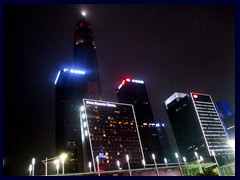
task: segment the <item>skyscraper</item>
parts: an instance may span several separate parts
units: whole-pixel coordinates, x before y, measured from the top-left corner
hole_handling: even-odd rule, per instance
[[[75,25],[73,53],[74,51],[74,68],[68,67],[59,71],[55,82],[55,107],[56,129],[55,127],[56,135],[56,151],[57,155],[62,152],[68,152],[68,166],[66,166],[66,172],[78,172],[83,170],[82,160],[83,160],[82,154],[81,139],[80,119],[79,114],[79,108],[82,103],[83,98],[100,99],[101,95],[100,85],[98,71],[98,67],[96,55],[96,46],[93,34],[90,25],[82,15]]]
[[[154,119],[154,118],[149,100],[148,95],[144,81],[126,78],[126,79],[122,80],[122,82],[118,87],[116,90],[117,98],[118,98],[118,102],[132,104],[134,107],[140,135],[143,148],[144,155],[146,160],[146,163],[153,163],[152,156],[152,154],[155,154],[156,160],[159,161],[163,161],[163,156],[160,142],[158,137],[158,133]]]
[[[100,99],[101,95],[100,83],[98,69],[98,65],[96,55],[96,45],[94,37],[92,31],[91,26],[82,15],[78,21],[77,21],[75,25],[74,40],[74,49],[73,47],[74,57],[75,66],[79,69],[81,69],[86,72],[87,85],[88,93],[88,98],[95,99]]]
[[[136,121],[133,105],[120,103],[93,100],[89,99],[83,99],[83,105],[80,112],[81,130],[81,138],[83,150],[83,157],[84,171],[89,171],[88,163],[92,162],[94,171],[99,172],[97,171],[118,170],[117,161],[121,162],[120,163],[120,168],[124,169],[128,169],[128,165],[126,161],[126,155],[128,155],[131,168],[137,168],[142,167],[142,159],[144,159],[142,148]],[[99,157],[97,162],[96,157]]]
[[[235,140],[235,115],[231,109],[228,103],[224,101],[220,101],[222,102],[218,102],[214,103],[217,111],[219,114],[220,119],[221,119],[226,131],[229,138],[230,139]]]
[[[180,154],[190,160],[194,160],[194,152],[196,152],[202,156],[207,161],[211,161],[211,156],[214,152],[218,160],[219,164],[223,164],[231,162],[234,160],[232,148],[229,144],[229,140],[213,103],[211,96],[206,94],[194,93],[187,94],[185,93],[175,93],[168,98],[165,102],[166,107],[169,118]]]

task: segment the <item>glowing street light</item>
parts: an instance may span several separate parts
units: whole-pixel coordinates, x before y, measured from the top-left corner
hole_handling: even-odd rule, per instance
[[[59,174],[59,165],[60,161],[61,160],[57,159],[53,161],[55,162],[54,163],[56,166],[57,174]]]
[[[144,169],[146,164],[144,159],[142,159],[142,163],[144,167]]]
[[[126,155],[126,160],[128,164],[129,171],[129,175],[132,176],[131,169],[130,168],[129,157],[130,156]]]
[[[29,176],[31,176],[32,168],[32,164],[30,164],[29,167]]]
[[[182,176],[183,174],[182,170],[179,160],[178,156],[179,158],[178,153],[175,153],[175,157],[177,158],[178,163],[181,174]]]
[[[62,164],[62,174],[64,174],[64,164],[66,157],[67,159],[67,154],[64,153],[60,155],[60,157]]]
[[[158,177],[159,175],[159,174],[156,162],[155,157],[155,155],[153,153],[152,156],[155,166],[157,174]]]
[[[187,158],[183,157],[184,164],[186,165],[186,159]]]
[[[34,176],[34,170],[35,162],[35,158],[32,158],[32,176]]]
[[[91,172],[92,163],[90,161],[88,164],[90,172]]]
[[[164,163],[165,161],[166,166],[168,166],[167,162],[167,158],[164,158]]]
[[[194,153],[197,159],[197,162],[199,166],[199,172],[202,173],[203,173],[202,166],[201,168],[200,160],[198,158],[198,153],[196,152]]]
[[[99,158],[100,157],[96,156],[97,168],[98,176],[100,176],[99,165]]]
[[[117,162],[118,170],[120,170],[120,163],[118,159]]]

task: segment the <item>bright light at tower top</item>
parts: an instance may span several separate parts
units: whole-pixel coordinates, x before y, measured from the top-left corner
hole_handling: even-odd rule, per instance
[[[81,14],[84,16],[86,16],[86,11],[81,11]]]

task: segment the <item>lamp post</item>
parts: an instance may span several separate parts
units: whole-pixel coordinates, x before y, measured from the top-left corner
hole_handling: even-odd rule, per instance
[[[32,158],[32,176],[34,176],[34,170],[35,162],[35,158]]]
[[[167,162],[167,158],[164,158],[164,163],[165,161],[166,166],[168,166]]]
[[[118,170],[120,170],[120,163],[118,159],[117,162]]]
[[[64,163],[67,156],[68,155],[64,153],[60,155],[60,157],[62,165],[62,174],[64,174]]]
[[[187,158],[183,157],[184,164],[186,165],[186,159]]]
[[[220,176],[220,172],[218,168],[219,168],[219,165],[215,155],[215,153],[216,152],[212,151],[212,154],[216,163],[217,167],[216,168],[219,176]]]
[[[29,176],[31,176],[32,168],[32,164],[30,164],[29,167]]]
[[[59,159],[55,159],[57,160],[54,160],[54,164],[56,165],[57,174],[59,174],[59,164],[60,160]]]
[[[181,174],[183,177],[183,173],[182,170],[179,160],[178,156],[179,158],[178,153],[175,153],[175,157],[177,158],[178,163]]]
[[[131,169],[130,168],[129,157],[130,156],[126,155],[126,160],[128,164],[129,171],[129,175],[132,176]]]
[[[92,163],[90,161],[88,164],[90,172],[91,172]]]
[[[155,166],[157,174],[158,177],[159,175],[159,174],[156,162],[155,157],[155,155],[153,153],[152,156]]]
[[[98,176],[100,176],[99,167],[99,158],[100,157],[96,156],[97,168]]]
[[[199,172],[202,173],[203,173],[202,166],[201,168],[200,160],[198,158],[198,154],[199,153],[195,152],[195,155],[197,159],[197,162],[199,166]]]
[[[142,159],[142,162],[144,169],[146,164],[144,159]]]

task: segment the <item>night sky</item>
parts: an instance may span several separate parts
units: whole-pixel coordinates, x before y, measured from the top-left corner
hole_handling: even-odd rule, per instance
[[[102,93],[102,100],[117,101],[115,90],[123,78],[128,77],[145,81],[155,119],[160,119],[166,124],[171,135],[170,127],[164,101],[175,92],[181,92],[185,93],[196,92],[210,94],[214,101],[227,101],[235,112],[235,9],[234,5],[163,5],[159,4],[149,5],[73,5],[62,5],[4,5],[3,13],[4,21],[3,27],[4,35],[3,47],[4,77],[4,171],[7,175],[28,175],[28,168],[32,157],[36,157],[36,174],[44,175],[44,165],[40,161],[48,157],[55,157],[55,104],[54,83],[58,70],[73,65],[73,40],[74,26],[80,15],[80,10],[86,10],[87,14],[86,20],[91,24],[97,47],[97,57],[99,68]]]

